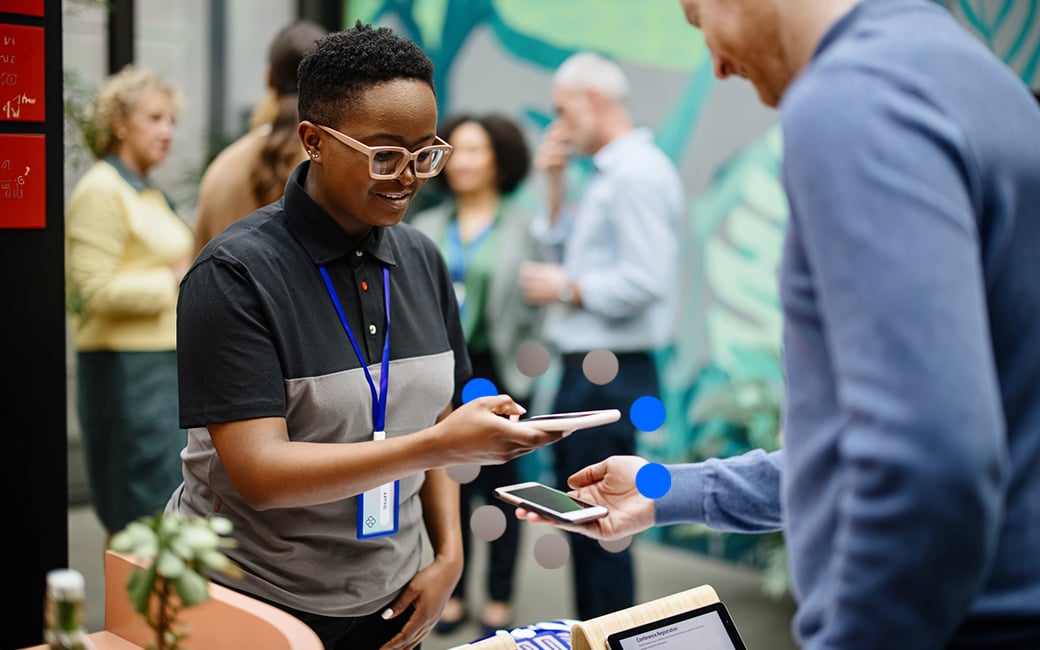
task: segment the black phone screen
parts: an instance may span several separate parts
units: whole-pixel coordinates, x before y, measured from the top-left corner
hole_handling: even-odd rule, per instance
[[[544,486],[537,485],[510,490],[510,493],[518,497],[558,512],[572,512],[582,510],[593,506],[573,498],[564,493]]]

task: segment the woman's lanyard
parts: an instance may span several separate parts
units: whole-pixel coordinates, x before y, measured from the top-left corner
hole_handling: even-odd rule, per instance
[[[385,439],[385,426],[388,390],[390,335],[390,281],[388,267],[383,267],[384,302],[386,317],[378,394],[364,356],[350,327],[339,299],[326,268],[323,264],[319,269],[327,290],[364,373],[371,392],[373,417],[373,440],[380,441]],[[358,495],[358,509],[357,533],[359,539],[363,539],[391,535],[397,532],[398,527],[399,509],[396,496],[398,492],[398,481],[393,481]]]
[[[365,359],[353,334],[329,275],[323,264],[319,269],[330,297],[334,305],[340,320],[354,350],[369,385],[372,397],[373,413],[374,439],[381,440],[385,438],[385,421],[388,387],[390,334],[390,285],[388,268],[383,266],[384,298],[386,321],[384,334],[385,338],[382,354],[380,384],[378,394]]]

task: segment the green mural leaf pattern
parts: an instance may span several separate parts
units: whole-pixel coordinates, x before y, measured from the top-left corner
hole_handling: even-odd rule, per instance
[[[947,8],[963,24],[972,31],[1013,69],[1031,89],[1040,88],[1040,9],[1038,0],[935,0]]]
[[[701,63],[705,53],[700,32],[688,25],[678,0],[644,0],[637,5],[625,0],[491,0],[499,17],[515,30],[566,50],[593,50],[630,63],[675,70],[692,70]]]

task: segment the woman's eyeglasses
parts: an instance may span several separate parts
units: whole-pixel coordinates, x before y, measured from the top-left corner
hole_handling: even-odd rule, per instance
[[[380,146],[370,147],[330,127],[314,124],[319,128],[325,131],[344,144],[367,156],[369,160],[369,172],[372,179],[379,180],[389,180],[398,177],[410,163],[414,162],[413,170],[417,178],[429,178],[438,175],[443,169],[454,148],[439,137],[435,139],[440,143],[421,148],[413,152],[402,147],[392,146]]]

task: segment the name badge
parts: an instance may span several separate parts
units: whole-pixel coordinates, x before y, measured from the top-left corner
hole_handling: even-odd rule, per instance
[[[358,495],[358,502],[357,539],[366,539],[392,535],[398,531],[399,517],[399,479],[393,482],[382,485]]]

